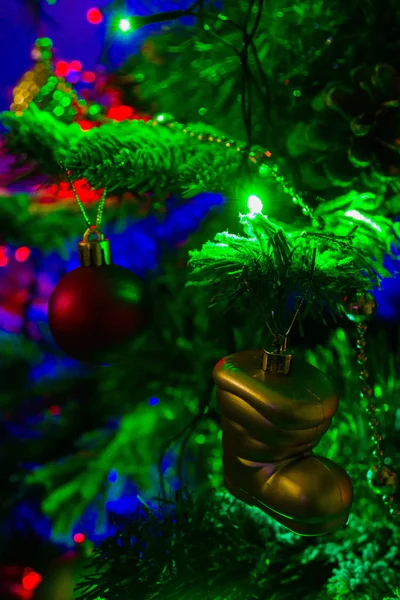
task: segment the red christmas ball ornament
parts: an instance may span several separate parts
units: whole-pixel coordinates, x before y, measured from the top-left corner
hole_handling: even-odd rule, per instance
[[[90,227],[85,233],[78,247],[81,266],[66,274],[55,287],[50,297],[48,309],[48,320],[51,333],[58,346],[69,356],[80,361],[97,364],[109,364],[121,357],[136,335],[143,329],[146,320],[142,300],[142,287],[139,279],[128,269],[112,264],[110,243],[96,227]],[[92,234],[96,236],[95,240],[91,239]]]

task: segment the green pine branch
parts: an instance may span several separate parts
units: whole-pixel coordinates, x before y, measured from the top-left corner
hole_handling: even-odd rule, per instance
[[[75,178],[84,177],[95,188],[107,187],[108,191],[121,194],[126,191],[161,193],[174,192],[188,198],[202,191],[211,192],[234,191],[239,183],[238,169],[242,158],[236,151],[215,143],[201,142],[194,136],[183,133],[183,126],[171,127],[149,123],[139,120],[117,123],[111,122],[84,133],[76,124],[66,125],[31,104],[31,108],[18,117],[11,113],[3,113],[1,120],[8,130],[6,137],[7,148],[21,158],[37,164],[45,174],[63,176],[59,162],[63,160]],[[202,126],[201,133],[218,134],[214,128]]]
[[[178,171],[180,166],[187,158],[193,150],[185,135],[165,127],[148,125],[142,121],[110,123],[91,131],[71,149],[67,159],[67,165],[76,177],[85,177],[95,188],[106,187],[110,191],[134,190],[140,193],[175,191],[178,187]]]
[[[214,303],[232,304],[239,300],[252,303],[263,321],[267,321],[273,313],[277,324],[287,330],[285,313],[290,301],[295,307],[301,298],[305,298],[308,306],[312,306],[312,316],[322,319],[327,306],[335,317],[342,313],[342,301],[344,295],[354,290],[364,291],[380,285],[381,278],[389,275],[379,260],[374,260],[376,249],[373,240],[368,239],[368,244],[361,245],[362,237],[349,227],[346,236],[311,231],[288,232],[262,214],[242,216],[241,221],[245,231],[245,236],[234,235],[227,232],[217,234],[215,241],[204,244],[201,250],[192,250],[189,263],[192,270],[192,279],[189,285],[210,286]]]
[[[202,192],[225,192],[229,195],[234,195],[240,184],[242,177],[239,167],[243,164],[243,155],[239,154],[235,148],[227,148],[225,144],[212,143],[197,139],[200,134],[204,137],[220,135],[214,128],[197,125],[184,127],[176,122],[173,127],[155,122],[146,123],[139,120],[130,122],[110,123],[92,130],[71,149],[66,162],[75,176],[84,177],[95,187],[106,187],[110,191],[133,190],[139,193],[150,192],[155,193],[168,191],[188,198]],[[250,162],[250,170],[256,179],[258,169]],[[261,176],[257,175],[261,184]]]

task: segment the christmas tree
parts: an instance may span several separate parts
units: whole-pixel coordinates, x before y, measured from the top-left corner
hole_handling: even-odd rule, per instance
[[[6,270],[0,294],[3,318],[1,419],[4,432],[4,557],[13,564],[30,563],[18,576],[39,597],[55,599],[60,590],[83,600],[154,599],[173,600],[356,599],[399,598],[399,436],[398,331],[396,310],[381,310],[392,301],[383,290],[395,275],[400,201],[398,39],[399,7],[391,0],[384,12],[377,2],[244,1],[224,3],[199,0],[186,7],[169,6],[143,15],[122,13],[120,2],[110,3],[104,12],[91,8],[91,21],[106,19],[110,32],[147,32],[142,48],[114,72],[101,71],[92,87],[82,86],[82,66],[54,62],[52,41],[40,37],[32,55],[35,65],[16,86],[10,110],[1,114],[8,171],[2,192],[0,265]],[[29,520],[41,557],[22,551],[13,536],[19,520],[24,541]],[[78,550],[72,562],[50,563],[61,547]]]

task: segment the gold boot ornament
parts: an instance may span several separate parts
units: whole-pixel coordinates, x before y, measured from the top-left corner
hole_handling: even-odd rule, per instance
[[[224,485],[231,494],[251,506],[256,506],[291,531],[302,536],[317,536],[333,532],[346,526],[353,499],[353,488],[350,478],[342,468],[329,459],[314,455],[312,451],[329,427],[338,407],[338,397],[329,379],[319,370],[300,358],[294,358],[286,350],[276,353],[259,350],[248,350],[227,356],[218,362],[214,369],[213,376],[217,389],[217,398],[222,414]]]

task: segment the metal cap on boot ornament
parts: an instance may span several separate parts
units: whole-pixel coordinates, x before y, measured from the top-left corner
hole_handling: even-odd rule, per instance
[[[292,362],[292,353],[287,351],[287,337],[282,336],[283,339],[278,352],[274,351],[268,351],[264,349],[263,353],[262,368],[265,371],[275,375],[285,375],[289,374],[291,368]]]

